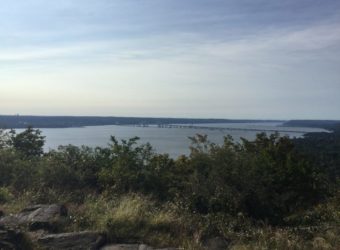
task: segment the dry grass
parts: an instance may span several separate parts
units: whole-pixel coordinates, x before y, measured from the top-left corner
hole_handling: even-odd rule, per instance
[[[100,231],[107,233],[109,240],[113,242],[134,242],[145,243],[160,247],[171,246],[178,246],[186,242],[190,241],[183,232],[181,217],[173,210],[160,207],[154,201],[148,197],[131,194],[116,199],[112,199],[101,196],[97,197],[89,196],[81,206],[70,206],[70,217],[72,222],[68,230],[73,231],[88,229]]]
[[[31,193],[29,192],[23,192],[19,197],[15,197],[11,191],[7,189],[6,191],[7,195],[6,202],[0,204],[0,210],[4,211],[5,214],[12,214],[20,212],[23,209],[28,206],[32,204],[31,201]]]
[[[185,214],[170,204],[160,204],[148,197],[134,194],[130,194],[118,198],[106,195],[89,195],[85,197],[82,203],[68,203],[70,223],[67,228],[68,231],[94,230],[106,233],[111,241],[128,243],[129,242],[150,244],[156,247],[162,247],[175,246],[190,250],[198,250],[202,249],[201,243],[203,238],[217,232],[212,230],[215,226],[223,237],[231,241],[231,250],[265,249],[291,250],[298,249],[340,249],[340,218],[339,199],[334,199],[324,204],[320,204],[296,218],[289,218],[291,223],[297,223],[297,225],[285,228],[277,228],[265,225],[254,225],[242,215],[235,217],[220,217],[212,218]],[[0,207],[7,214],[18,212],[27,206],[44,200],[57,202],[72,201],[72,197],[62,197],[57,194],[46,192],[47,196],[30,192],[23,192],[17,197],[9,190],[2,189],[3,196],[7,200]]]

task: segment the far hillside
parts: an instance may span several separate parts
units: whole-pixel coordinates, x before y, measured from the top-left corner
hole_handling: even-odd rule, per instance
[[[237,123],[260,122],[275,121],[273,120],[243,120],[221,119],[207,119],[185,118],[162,118],[140,117],[110,117],[88,116],[21,116],[17,115],[13,116],[0,115],[0,128],[26,128],[30,126],[37,128],[61,128],[78,127],[89,126],[112,125],[141,125],[145,124],[152,125],[177,124],[190,124],[213,123]]]
[[[337,125],[340,125],[340,121],[338,120],[291,120],[286,122],[282,125],[289,127],[304,127],[321,128],[330,129]]]

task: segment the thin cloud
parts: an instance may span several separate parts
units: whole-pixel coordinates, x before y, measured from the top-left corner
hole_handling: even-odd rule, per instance
[[[330,3],[288,0],[275,3],[261,0],[227,1],[178,1],[142,1],[140,5],[133,1],[68,1],[52,2],[29,0],[24,3],[8,1],[0,11],[0,101],[5,113],[18,113],[22,109],[39,112],[39,104],[45,103],[45,110],[53,110],[58,113],[69,112],[64,106],[76,105],[73,110],[84,110],[89,103],[101,103],[96,110],[112,116],[111,110],[116,106],[115,114],[129,115],[134,114],[161,114],[165,111],[173,116],[182,112],[202,117],[209,116],[213,109],[215,117],[261,117],[265,113],[267,118],[316,117],[339,117],[338,110],[333,106],[340,106],[339,96],[340,18],[336,11],[340,5],[334,1]],[[13,102],[20,91],[22,101],[13,107]],[[79,97],[76,104],[71,100],[75,91]],[[53,96],[54,102],[45,102],[52,93],[59,93]],[[312,110],[305,108],[315,104],[319,105]],[[30,93],[21,90],[30,89]]]

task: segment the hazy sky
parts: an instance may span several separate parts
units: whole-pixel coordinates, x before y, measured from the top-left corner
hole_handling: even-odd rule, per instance
[[[290,119],[294,118],[315,119],[340,119],[340,0],[92,0],[0,0],[0,114],[84,115],[189,117],[252,118]]]

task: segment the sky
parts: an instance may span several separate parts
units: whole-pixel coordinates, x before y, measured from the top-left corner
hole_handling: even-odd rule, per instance
[[[340,119],[340,0],[136,0],[60,0],[56,1],[34,0],[0,0],[0,114],[41,115],[84,115],[107,116],[172,117],[258,119]]]

